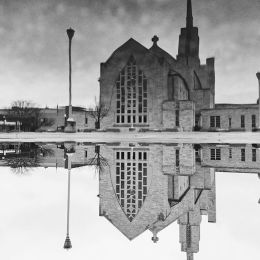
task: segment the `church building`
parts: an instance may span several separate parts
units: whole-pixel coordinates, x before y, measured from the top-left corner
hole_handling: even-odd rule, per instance
[[[115,50],[105,63],[101,63],[100,88],[100,103],[109,111],[107,116],[101,122],[101,129],[116,129],[122,131],[134,130],[139,131],[155,130],[170,131],[192,131],[196,130],[209,131],[245,131],[255,130],[259,124],[259,105],[255,103],[247,105],[215,104],[215,77],[214,58],[207,58],[205,64],[200,62],[199,51],[199,37],[198,28],[193,26],[192,1],[187,0],[186,28],[181,28],[179,39],[178,53],[175,59],[169,53],[159,47],[159,38],[155,35],[152,39],[152,46],[147,48],[132,38]]]
[[[215,84],[214,58],[208,58],[205,64],[201,64],[199,56],[199,41],[198,28],[193,26],[192,5],[191,0],[187,0],[187,10],[186,27],[181,29],[179,40],[179,48],[177,57],[175,58],[159,47],[158,43],[159,39],[156,35],[152,39],[152,46],[148,49],[132,38],[115,50],[106,62],[101,64],[100,91],[100,99],[102,104],[109,109],[109,113],[101,124],[102,128],[136,129],[152,129],[186,131],[192,131],[195,125],[199,124],[200,110],[214,108]]]

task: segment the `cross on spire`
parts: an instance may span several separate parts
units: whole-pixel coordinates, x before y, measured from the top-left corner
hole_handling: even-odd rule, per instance
[[[157,43],[159,40],[158,36],[156,35],[154,35],[152,39],[153,44],[154,46],[158,44]]]
[[[191,0],[187,0],[187,9],[186,24],[186,28],[190,28],[189,29],[193,27],[193,22],[192,7],[192,2]]]

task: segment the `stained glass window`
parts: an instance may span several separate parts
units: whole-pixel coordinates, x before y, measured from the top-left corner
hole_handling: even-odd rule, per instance
[[[133,150],[129,151],[117,151],[115,155],[116,161],[116,193],[119,202],[126,215],[130,221],[132,221],[142,206],[147,194],[148,189],[147,184],[147,165],[148,151],[140,151]],[[121,167],[123,163],[124,167]]]
[[[135,59],[131,57],[128,62],[125,68],[121,71],[116,83],[116,124],[147,124],[147,112],[148,102],[147,83],[147,79],[142,71],[137,67]]]

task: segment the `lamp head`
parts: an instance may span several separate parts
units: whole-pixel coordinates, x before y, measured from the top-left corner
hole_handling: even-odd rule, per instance
[[[64,249],[68,249],[67,250],[72,248],[71,240],[70,240],[69,236],[67,236],[64,244]]]
[[[73,38],[75,32],[72,28],[68,28],[70,29],[67,29],[67,34],[70,40]]]

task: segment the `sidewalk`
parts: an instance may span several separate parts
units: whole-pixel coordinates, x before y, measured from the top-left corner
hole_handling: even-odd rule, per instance
[[[160,143],[256,143],[260,144],[260,133],[256,132],[234,132],[224,133],[208,132],[210,133],[202,132],[183,132],[141,133],[136,133],[132,132],[126,133],[111,133],[105,132],[77,133],[37,133],[23,132],[21,133],[0,133],[0,142],[69,142],[73,141],[78,142],[92,142],[96,143],[103,142],[137,142]]]

